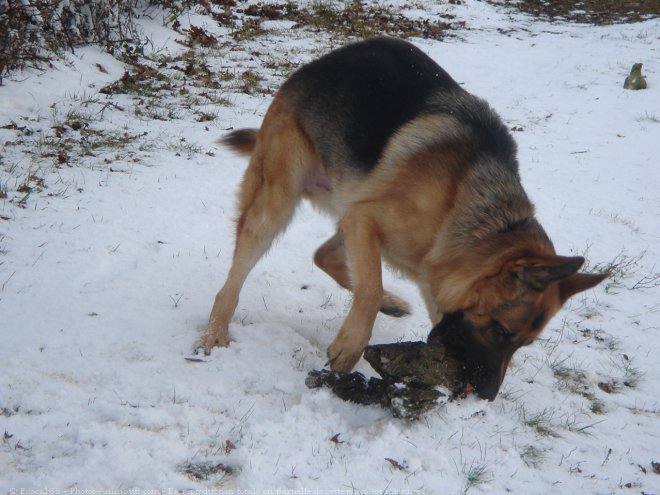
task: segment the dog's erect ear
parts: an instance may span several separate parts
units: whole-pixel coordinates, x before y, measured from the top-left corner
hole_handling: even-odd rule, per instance
[[[560,286],[560,297],[562,304],[573,295],[591,288],[597,285],[605,279],[609,277],[609,273],[594,274],[582,273],[577,273],[561,281]]]
[[[531,288],[538,291],[543,291],[552,283],[564,280],[576,274],[585,261],[583,257],[548,256],[548,257],[532,259],[524,259],[517,262],[518,267],[517,272],[518,277]]]

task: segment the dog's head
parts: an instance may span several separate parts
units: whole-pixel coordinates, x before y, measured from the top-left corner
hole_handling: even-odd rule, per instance
[[[496,397],[503,380],[512,355],[519,348],[530,344],[537,338],[547,323],[567,299],[573,295],[596,285],[609,275],[577,273],[584,262],[582,257],[545,256],[530,258],[521,258],[505,263],[498,274],[481,280],[472,288],[468,303],[465,307],[445,315],[429,336],[429,344],[441,343],[460,360],[465,372],[464,380],[473,385],[480,398],[492,400]]]

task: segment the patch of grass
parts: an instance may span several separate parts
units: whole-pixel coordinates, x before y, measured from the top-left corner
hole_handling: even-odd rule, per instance
[[[654,114],[647,112],[642,116],[638,117],[636,120],[639,122],[643,122],[660,123],[660,117]]]
[[[222,81],[223,82],[235,80],[236,76],[235,70],[231,70],[225,69],[225,70],[220,72],[218,76],[221,82]]]
[[[72,103],[78,104],[84,107],[88,107],[89,105],[98,104],[102,103],[101,98],[96,94],[88,94],[84,91],[81,93],[74,93],[66,92],[65,95]]]
[[[577,331],[584,341],[589,340],[593,340],[601,346],[606,349],[613,352],[619,350],[621,346],[621,343],[619,339],[606,333],[600,329],[582,328],[578,328]],[[577,341],[583,341],[575,339]]]
[[[605,414],[606,410],[606,404],[602,400],[595,398],[591,401],[590,406],[590,410],[593,414],[600,415]]]
[[[560,390],[566,390],[574,394],[583,395],[591,389],[591,383],[586,376],[585,372],[580,367],[568,364],[568,358],[567,358],[550,363],[550,368],[556,381]]]
[[[578,365],[570,363],[568,358],[553,361],[548,365],[552,371],[559,389],[585,398],[589,404],[589,409],[591,413],[599,415],[606,412],[606,403],[597,397],[597,391],[592,381],[588,378],[585,370]],[[636,388],[643,377],[643,373],[633,365],[630,357],[625,354],[620,354],[617,359],[612,358],[611,363],[612,372],[598,374],[597,388],[608,394],[620,393],[625,388]],[[589,427],[585,428],[576,421],[567,420],[564,427],[570,431],[576,431],[582,433]],[[531,426],[535,426],[536,420],[533,418]]]
[[[619,390],[623,387],[632,388],[637,388],[644,375],[644,373],[638,368],[634,366],[630,357],[626,354],[620,354],[617,359],[612,359],[612,366],[619,376],[616,382]]]
[[[130,144],[135,142],[146,136],[146,133],[142,133],[132,134],[126,131],[120,130],[113,130],[109,131],[98,131],[87,135],[82,144],[81,148],[84,155],[92,154],[97,151],[116,151],[124,149]],[[143,143],[141,150],[146,149]]]
[[[157,56],[136,64],[117,81],[103,88],[101,92],[108,95],[127,94],[136,97],[133,113],[143,119],[166,121],[185,118],[188,110],[198,122],[207,122],[217,119],[217,112],[208,111],[205,107],[209,104],[227,106],[232,105],[222,92],[224,84],[231,80],[230,87],[243,91],[257,89],[257,76],[247,77],[239,85],[233,72],[212,70],[207,63],[207,42],[200,43],[201,47],[194,43],[190,49],[175,57],[165,56]],[[201,32],[196,33],[196,38],[202,38]]]
[[[206,462],[189,462],[178,467],[181,472],[193,480],[202,481],[212,479],[217,483],[229,476],[233,474],[233,468],[222,463]]]
[[[215,121],[218,117],[218,111],[199,111],[194,113],[196,114],[195,120],[198,122],[208,122]]]
[[[527,445],[519,454],[524,463],[529,467],[538,468],[545,461],[546,457],[546,450],[537,447],[533,445]]]
[[[213,18],[221,24],[233,29],[232,38],[236,41],[250,40],[270,32],[264,25],[264,21],[281,20],[292,21],[295,29],[307,29],[317,32],[324,32],[339,37],[343,40],[354,38],[362,39],[385,34],[402,38],[415,37],[442,39],[455,29],[464,27],[465,23],[448,14],[431,18],[410,18],[405,16],[401,10],[384,4],[357,0],[318,0],[305,7],[301,7],[294,2],[278,3],[261,3],[248,6],[224,4],[221,10],[212,11]]]
[[[158,104],[157,102],[151,101],[143,107],[136,105],[134,110],[134,114],[139,117],[151,120],[167,121],[180,119],[181,116],[178,110],[173,104],[169,103]]]
[[[307,358],[311,355],[309,352],[305,352],[302,348],[298,348],[293,351],[291,357],[295,367],[299,371],[305,371],[306,367]]]
[[[39,170],[33,173],[29,170],[26,177],[17,189],[18,192],[28,192],[35,191],[40,192],[47,187],[43,178],[35,174],[42,174],[42,171]]]
[[[5,255],[9,252],[8,251],[5,244],[5,234],[0,234],[0,255]],[[4,220],[8,220],[8,218],[0,218],[0,219]],[[4,409],[1,411],[3,412],[6,410]]]
[[[67,172],[70,168],[79,166],[113,172],[112,163],[119,160],[136,162],[135,153],[138,147],[146,151],[152,146],[144,137],[147,133],[129,133],[126,128],[96,128],[97,120],[101,119],[102,112],[96,111],[95,105],[102,109],[106,105],[88,100],[88,108],[83,108],[79,105],[71,105],[72,101],[66,100],[57,106],[65,105],[69,110],[64,114],[55,108],[50,117],[30,120],[40,125],[35,125],[35,131],[26,134],[24,128],[16,125],[13,130],[21,135],[20,142],[8,150],[11,162],[2,167],[0,178],[0,198],[20,208],[26,208],[39,197],[67,197],[76,191],[82,192],[78,174]],[[12,220],[9,216],[1,220]]]
[[[216,89],[221,88],[222,77],[222,73],[219,74],[211,70],[206,62],[206,54],[196,50],[189,50],[173,60],[170,68],[180,72],[177,76],[184,76],[186,84],[184,85],[181,79],[173,74],[171,77],[179,83],[179,91],[187,86]],[[178,62],[186,63],[183,67],[179,66]]]
[[[591,435],[590,429],[599,424],[607,420],[603,419],[588,423],[581,422],[578,417],[578,414],[574,414],[572,415],[567,415],[565,420],[562,425],[563,428],[572,433],[587,435]]]
[[[575,366],[566,365],[566,359],[560,361],[556,361],[550,364],[550,367],[557,383],[558,388],[583,397],[589,401],[589,407],[592,413],[597,414],[602,414],[606,411],[604,402],[597,398],[591,381],[587,377],[585,371]]]
[[[242,21],[240,26],[236,30],[232,32],[232,36],[235,41],[248,41],[263,35],[267,33],[267,30],[263,29],[260,19],[253,19],[247,18]]]
[[[232,102],[221,92],[214,92],[210,91],[208,92],[202,92],[195,96],[191,96],[185,100],[184,106],[185,105],[192,109],[194,107],[202,107],[209,104],[213,105],[214,107],[221,106],[232,106]],[[210,113],[217,115],[219,111],[215,110]],[[200,108],[198,111],[194,111],[193,113],[203,112]]]
[[[66,128],[57,128],[53,134],[41,135],[34,143],[33,149],[25,151],[32,154],[38,159],[48,158],[52,159],[52,165],[56,168],[71,166],[83,157],[96,156],[100,152],[120,152],[125,149],[131,144],[143,138],[146,134],[133,134],[120,130],[100,130],[82,126],[76,131]]]
[[[260,75],[253,71],[249,69],[243,72],[238,79],[238,88],[244,93],[249,94],[253,94],[260,90],[260,84],[263,79]]]
[[[549,437],[556,438],[560,436],[556,431],[553,423],[554,411],[547,409],[547,408],[535,413],[528,414],[523,406],[520,410],[521,420],[524,425],[536,431],[537,434],[542,437]]]
[[[218,45],[218,40],[214,35],[210,34],[205,30],[199,26],[191,25],[189,29],[185,30],[187,35],[186,40],[181,43],[189,47],[199,46],[206,47],[213,47]]]
[[[462,468],[462,473],[465,478],[465,484],[463,493],[467,494],[470,489],[489,482],[493,480],[493,474],[487,467],[486,463],[474,461],[468,465],[464,465]]]
[[[618,223],[627,227],[634,233],[639,233],[639,228],[637,227],[632,219],[626,218],[618,214],[610,214],[610,220],[614,223]]]
[[[109,95],[124,94],[134,97],[132,113],[142,119],[168,121],[191,117],[200,122],[209,122],[218,118],[218,111],[208,109],[209,104],[228,106],[230,102],[221,92],[223,74],[217,74],[208,67],[204,54],[199,53],[196,46],[176,57],[164,56],[144,57],[143,63],[136,63],[117,81],[101,89],[100,93]],[[123,149],[127,141],[131,141],[135,136],[102,134],[89,127],[90,113],[73,110],[66,117],[66,122],[73,123],[72,126],[61,126],[80,130],[83,141],[83,153],[93,155],[96,149],[110,148],[114,144]],[[177,145],[173,147],[177,153],[184,153],[189,156],[202,151],[193,145]],[[110,105],[106,101],[101,110],[100,119],[104,110]],[[112,109],[124,110],[117,105],[111,104]],[[201,32],[196,33],[196,38],[202,38]],[[65,143],[63,151],[70,151]],[[85,104],[91,104],[90,99],[86,99]],[[141,151],[149,148],[140,146]]]
[[[141,63],[137,63],[132,66],[130,70],[125,72],[120,79],[109,85],[102,88],[99,92],[103,94],[134,94],[132,95],[155,97],[160,91],[167,90],[171,90],[172,86],[168,77],[157,69]]]
[[[439,20],[419,19],[411,19],[389,6],[376,3],[369,3],[358,0],[350,0],[345,2],[321,1],[313,3],[310,10],[300,10],[295,17],[299,25],[308,27],[312,29],[325,31],[345,37],[351,37],[364,39],[375,36],[385,34],[402,38],[415,37],[442,39],[449,31],[465,24],[461,21],[452,23]]]
[[[74,107],[67,111],[64,117],[64,124],[73,130],[79,130],[84,127],[88,126],[92,123],[99,120],[99,113],[94,114],[88,111],[85,111],[78,107]]]
[[[633,2],[622,0],[554,0],[550,1],[540,0],[520,0],[513,2],[502,0],[488,0],[493,4],[510,7],[531,15],[549,20],[562,22],[567,21],[600,25],[607,24],[638,22],[645,19],[660,17],[660,6],[657,0],[637,0]]]
[[[610,274],[605,283],[605,289],[607,293],[612,293],[616,294],[619,289],[637,290],[650,289],[660,287],[660,272],[655,272],[651,269],[645,274],[641,274],[643,267],[641,263],[646,254],[646,250],[640,253],[632,256],[622,252],[617,255],[611,261],[607,262],[598,263],[587,270]]]
[[[284,79],[288,78],[292,73],[303,64],[299,61],[293,61],[289,56],[276,58],[275,56],[267,54],[264,63],[264,67],[275,72],[275,75]]]
[[[185,138],[181,138],[177,141],[173,142],[167,142],[167,149],[173,152],[178,156],[185,155],[189,158],[195,155],[200,154],[204,151],[198,144],[192,143],[187,142]]]

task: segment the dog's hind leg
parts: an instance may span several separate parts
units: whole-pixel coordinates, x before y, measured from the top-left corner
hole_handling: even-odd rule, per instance
[[[210,316],[206,334],[201,343],[207,353],[215,346],[225,346],[229,344],[228,327],[237,305],[240,291],[247,276],[259,259],[266,253],[274,238],[286,228],[301,197],[308,166],[315,158],[314,150],[305,134],[287,111],[285,102],[276,100],[266,116],[240,189],[239,198],[239,215],[236,225],[236,240],[232,263],[226,282],[217,295]]]
[[[315,264],[330,276],[342,287],[348,290],[352,290],[350,277],[346,261],[346,252],[343,238],[340,232],[338,232],[318,248],[314,256],[314,260]],[[380,307],[380,311],[388,316],[401,317],[410,314],[409,304],[406,301],[387,291],[384,291]]]

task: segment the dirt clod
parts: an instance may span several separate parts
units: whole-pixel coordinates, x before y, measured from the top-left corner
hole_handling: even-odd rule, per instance
[[[461,379],[461,368],[457,360],[447,355],[442,345],[432,345],[422,342],[401,342],[389,344],[366,346],[364,357],[382,378],[372,377],[368,379],[362,374],[358,372],[346,374],[325,370],[314,370],[309,373],[305,383],[310,388],[328,387],[339,397],[345,400],[365,405],[378,404],[391,410],[395,417],[407,419],[416,419],[425,412],[444,403],[467,388]]]

